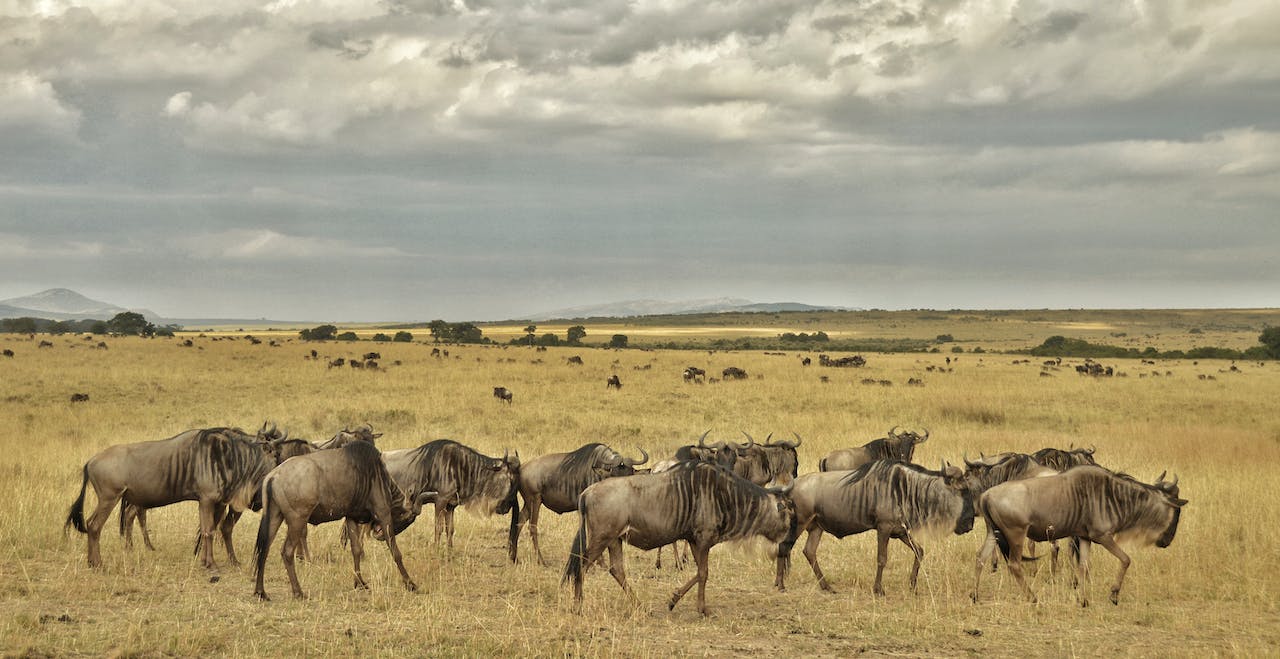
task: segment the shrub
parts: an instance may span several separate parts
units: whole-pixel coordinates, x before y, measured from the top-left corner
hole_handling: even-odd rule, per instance
[[[413,336],[410,332],[404,331],[398,331],[394,336],[392,340],[395,342],[412,342]]]
[[[359,337],[353,332],[349,331],[337,335],[335,338],[340,341],[358,341]]]
[[[389,342],[392,340],[391,337],[384,333],[376,333],[371,340],[377,342]]]
[[[628,345],[628,336],[623,334],[614,334],[611,338],[609,345],[610,348],[626,348]]]

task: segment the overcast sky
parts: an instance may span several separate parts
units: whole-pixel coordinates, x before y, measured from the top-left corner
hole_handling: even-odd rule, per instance
[[[497,319],[570,306],[642,298],[735,297],[871,308],[1280,307],[1280,4],[1274,0],[1029,1],[507,0],[217,0],[0,1],[0,300],[56,286],[170,317],[215,316],[337,320]]]

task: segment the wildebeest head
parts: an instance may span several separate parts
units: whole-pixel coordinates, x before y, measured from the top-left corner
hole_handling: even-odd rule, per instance
[[[923,436],[911,430],[896,432],[899,427],[895,426],[888,431],[885,441],[886,446],[893,459],[897,459],[910,462],[917,444],[927,441],[930,432],[925,428]]]
[[[434,503],[438,492],[432,491],[425,491],[412,498],[405,495],[401,491],[399,498],[394,500],[392,504],[392,513],[394,534],[398,535],[410,526],[421,513],[423,506],[427,503]],[[374,538],[380,541],[385,541],[386,537],[383,529],[374,524],[371,529]]]
[[[962,535],[970,531],[973,527],[976,514],[974,503],[974,497],[965,471],[942,460],[940,472],[945,486],[952,491],[961,495],[963,501],[961,513],[956,520],[954,531],[955,535]]]
[[[1174,507],[1174,513],[1168,527],[1163,532],[1156,542],[1157,547],[1164,548],[1168,547],[1172,542],[1176,533],[1180,518],[1181,507],[1189,501],[1179,498],[1178,476],[1174,476],[1172,481],[1164,481],[1166,472],[1162,472],[1156,480],[1154,487],[1164,494],[1166,503]]]
[[[507,450],[502,458],[493,458],[489,465],[489,475],[480,488],[483,497],[488,501],[494,502],[493,513],[499,515],[507,514],[516,503],[516,497],[518,486],[520,460],[518,450],[513,456]]]
[[[643,458],[637,459],[631,459],[611,450],[607,456],[597,462],[593,467],[597,474],[602,478],[607,478],[632,475],[636,473],[635,466],[648,462],[650,456],[643,448],[639,448]]]

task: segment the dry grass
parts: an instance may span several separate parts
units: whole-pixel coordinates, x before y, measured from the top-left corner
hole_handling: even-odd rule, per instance
[[[50,350],[6,334],[0,343],[18,356],[0,361],[0,496],[10,504],[0,519],[0,654],[273,655],[285,654],[474,655],[985,654],[1274,654],[1280,645],[1280,506],[1274,498],[1274,465],[1280,464],[1280,365],[1240,364],[1242,373],[1219,373],[1227,364],[1170,362],[1153,367],[1174,376],[1138,379],[1138,363],[1114,362],[1133,376],[1100,380],[1077,376],[1067,365],[1052,378],[1038,378],[1039,365],[1011,364],[1009,357],[964,355],[949,373],[928,372],[944,355],[869,355],[867,368],[842,370],[800,366],[797,354],[730,353],[455,347],[449,360],[432,359],[426,344],[326,344],[316,347],[329,358],[378,349],[387,368],[377,373],[333,368],[302,358],[310,347],[293,341],[279,348],[195,336],[193,349],[169,340],[109,339],[106,352],[77,337],[56,337]],[[195,426],[255,425],[275,419],[297,435],[324,438],[343,425],[368,421],[385,434],[381,447],[397,449],[448,436],[493,454],[517,447],[525,458],[594,441],[663,456],[710,428],[715,438],[800,432],[802,473],[829,450],[878,437],[893,424],[929,427],[933,436],[916,454],[925,465],[995,451],[1093,444],[1102,463],[1149,481],[1165,467],[1180,474],[1188,507],[1172,548],[1137,550],[1118,608],[1104,598],[1117,562],[1096,551],[1091,608],[1080,610],[1065,579],[1042,570],[1033,582],[1042,603],[1026,606],[1005,571],[984,577],[982,603],[967,600],[981,531],[929,544],[918,595],[906,591],[907,550],[892,546],[884,599],[871,597],[875,543],[869,536],[823,541],[822,563],[838,594],[820,593],[798,548],[787,593],[774,592],[770,563],[758,555],[724,546],[712,551],[708,620],[699,618],[689,600],[668,613],[663,601],[687,574],[653,569],[653,555],[627,550],[628,570],[641,602],[631,606],[607,574],[589,573],[584,612],[574,615],[558,569],[530,564],[526,535],[519,566],[505,562],[503,520],[462,515],[452,557],[430,541],[431,519],[423,519],[401,537],[407,565],[422,592],[404,592],[385,549],[370,546],[365,565],[371,591],[351,591],[349,558],[338,545],[336,524],[311,530],[316,560],[299,568],[311,600],[292,602],[276,550],[268,565],[269,604],[253,600],[251,569],[227,567],[214,585],[190,554],[196,520],[192,502],[150,513],[158,552],[126,551],[114,533],[104,533],[102,571],[86,568],[83,537],[61,532],[85,460],[107,445],[166,437]],[[577,517],[543,514],[544,553],[563,562]],[[747,382],[683,385],[679,371],[690,363],[717,371],[734,364],[753,374]],[[249,557],[258,516],[249,513],[237,532],[237,553]],[[499,404],[489,393],[499,384],[515,391],[514,405]],[[624,389],[607,392],[604,379],[619,373]],[[863,377],[892,380],[893,387],[859,385]],[[89,403],[68,403],[72,392],[89,392]],[[924,388],[902,386],[910,376],[925,379]],[[585,366],[566,365],[570,354],[582,354]]]

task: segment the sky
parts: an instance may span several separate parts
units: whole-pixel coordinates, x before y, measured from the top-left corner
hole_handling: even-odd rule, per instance
[[[0,0],[0,300],[57,286],[164,316],[342,320],[488,320],[620,300],[730,297],[866,308],[1045,308],[1280,307],[1280,4],[1272,0],[1056,1],[508,0],[106,0],[90,2]]]

